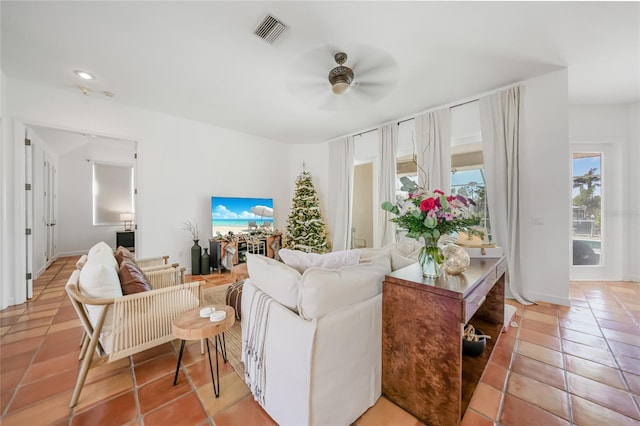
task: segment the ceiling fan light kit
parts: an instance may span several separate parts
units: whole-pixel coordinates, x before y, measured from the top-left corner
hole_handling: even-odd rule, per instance
[[[348,67],[343,65],[347,58],[347,54],[340,52],[335,54],[334,58],[338,66],[332,69],[329,74],[328,79],[332,87],[333,94],[343,94],[348,91],[354,78],[354,72]]]

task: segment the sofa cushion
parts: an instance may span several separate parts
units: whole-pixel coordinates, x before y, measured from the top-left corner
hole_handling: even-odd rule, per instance
[[[96,298],[114,298],[123,296],[117,272],[114,268],[108,265],[95,261],[90,258],[80,271],[79,284],[80,292],[87,297]],[[101,334],[100,341],[106,352],[110,354],[112,347],[113,309],[109,309],[107,315]],[[90,321],[95,326],[105,306],[87,304],[86,307]]]
[[[279,254],[284,263],[301,273],[311,267],[321,267],[327,269],[337,269],[346,266],[354,265],[358,263],[360,256],[360,249],[331,252],[324,254],[308,253],[297,250],[281,249]]]
[[[276,300],[281,304],[293,310],[297,308],[298,294],[298,285],[301,275],[298,271],[282,263],[268,257],[247,253],[247,265],[249,276],[253,285]]]
[[[381,293],[383,277],[391,271],[389,256],[382,255],[375,258],[370,262],[349,266],[338,269],[329,269],[313,267],[306,270],[300,280],[298,300],[298,312],[304,318],[309,320],[320,318],[330,312],[371,298]]]
[[[124,247],[120,246],[116,249],[115,254],[115,258],[118,265],[121,266],[123,262],[123,261],[128,260],[134,263],[135,263],[135,260],[134,255],[131,251]]]
[[[120,265],[118,275],[123,295],[132,294],[152,290],[152,287],[148,279],[140,268],[132,260],[124,260]]]

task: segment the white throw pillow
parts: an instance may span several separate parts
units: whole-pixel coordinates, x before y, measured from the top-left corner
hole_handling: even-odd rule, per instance
[[[252,284],[259,289],[273,298],[281,304],[295,311],[297,307],[299,281],[301,277],[300,273],[294,269],[282,263],[268,257],[247,253],[247,263],[248,273]]]
[[[327,269],[337,269],[343,267],[357,264],[360,258],[360,249],[331,252],[324,254],[308,253],[297,250],[281,249],[279,254],[284,263],[301,273],[312,267],[319,267]]]
[[[360,257],[359,262],[361,263],[370,262],[375,258],[382,255],[389,256],[392,249],[396,244],[392,243],[382,248],[363,248],[359,249],[361,253],[360,252]]]
[[[113,268],[117,273],[119,266],[116,260],[112,251],[99,250],[92,253],[90,253],[87,257],[85,264],[90,263],[100,263],[106,266]]]
[[[371,298],[381,293],[383,277],[391,271],[389,256],[383,255],[374,258],[370,263],[362,263],[333,270],[315,267],[309,268],[302,276],[299,287],[298,306],[298,312],[305,319],[316,319],[336,310]]]
[[[80,292],[85,296],[92,298],[117,298],[123,295],[121,289],[118,275],[115,269],[110,266],[89,259],[80,271],[79,284]],[[113,307],[110,307],[107,314],[102,330],[100,341],[106,353],[110,353],[112,349],[113,335],[112,337],[113,323]],[[90,322],[95,326],[105,306],[103,305],[88,305],[87,303],[86,307]]]
[[[417,262],[418,258],[419,251],[411,255],[411,257],[403,255],[401,252],[395,249],[392,249],[390,254],[391,266],[392,270],[395,271],[399,269],[403,268]]]
[[[415,257],[416,259],[420,249],[422,247],[423,243],[411,238],[405,237],[401,237],[399,241],[395,244],[395,248],[402,256],[409,257]]]
[[[102,241],[97,243],[89,249],[88,254],[89,258],[90,257],[94,254],[100,252],[107,252],[112,254],[113,256],[113,250],[109,245]]]

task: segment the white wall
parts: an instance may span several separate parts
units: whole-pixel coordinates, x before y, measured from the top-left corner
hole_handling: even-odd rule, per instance
[[[604,179],[614,179],[610,186],[619,199],[619,203],[613,206],[605,204],[612,194],[604,194],[603,217],[611,229],[620,230],[616,233],[607,232],[604,238],[615,240],[615,250],[607,249],[604,255],[610,254],[603,259],[608,263],[615,262],[615,269],[609,273],[608,279],[640,281],[640,265],[637,261],[640,256],[640,250],[636,242],[640,240],[640,195],[638,188],[640,181],[640,172],[638,168],[640,161],[640,122],[639,113],[640,103],[629,105],[570,105],[569,110],[570,143],[580,143],[587,146],[592,145],[597,149],[604,148],[618,157],[605,174]]]
[[[640,282],[640,248],[638,244],[640,240],[640,167],[637,166],[640,164],[640,103],[636,103],[629,106],[629,139],[628,150],[626,154],[625,175],[625,185],[623,210],[624,224],[624,229],[627,231],[625,248],[626,256],[624,260],[624,264],[623,279]]]
[[[564,69],[522,82],[522,102],[521,109],[522,119],[521,140],[519,153],[520,163],[520,228],[522,278],[529,298],[534,301],[544,301],[562,304],[569,304],[570,226],[571,198],[568,186],[570,182],[568,118],[568,85],[567,70]],[[533,226],[534,218],[541,224]]]
[[[106,99],[85,96],[76,91],[49,88],[11,79],[2,94],[8,98],[5,113],[20,123],[35,124],[119,138],[138,142],[137,257],[145,257],[168,254],[174,262],[190,266],[189,248],[192,244],[188,234],[182,228],[184,220],[196,220],[201,230],[201,241],[210,238],[210,199],[211,195],[269,197],[274,199],[275,226],[282,229],[290,204],[291,178],[289,164],[289,146],[280,142],[167,115],[118,105]],[[6,278],[3,270],[2,290],[15,286],[15,278],[25,271],[18,264],[25,246],[16,235],[11,252],[2,259],[19,266]],[[9,229],[19,227],[24,220],[19,217],[10,217],[8,223]],[[2,143],[13,157],[14,139]],[[60,206],[59,217],[68,213],[73,206]],[[326,169],[326,160],[316,175],[319,180]],[[11,303],[20,303],[24,301],[13,293]],[[9,176],[17,172],[12,164]],[[7,161],[3,154],[3,165]]]
[[[12,127],[10,122],[5,115],[7,110],[6,105],[6,78],[4,73],[0,71],[0,234],[3,238],[0,238],[0,309],[3,309],[10,305],[14,304],[14,295],[13,286],[9,284],[14,277],[14,264],[13,259],[9,259],[10,248],[13,240],[13,231],[11,227],[13,215],[9,208],[13,193],[11,186],[13,179],[12,170],[10,166],[12,162],[13,151],[13,147],[11,143],[11,131]]]

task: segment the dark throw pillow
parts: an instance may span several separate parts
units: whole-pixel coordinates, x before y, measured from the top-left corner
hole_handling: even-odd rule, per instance
[[[136,264],[130,261],[124,260],[120,266],[118,274],[123,295],[132,294],[152,290],[151,284],[150,284],[148,279]]]

